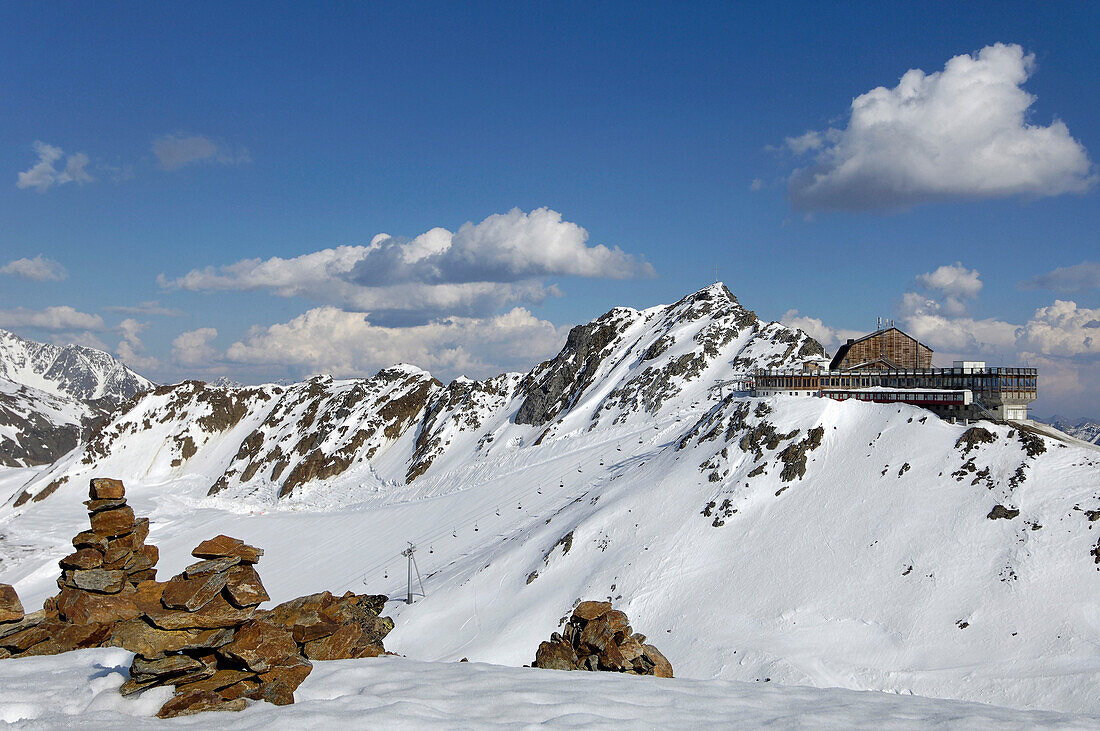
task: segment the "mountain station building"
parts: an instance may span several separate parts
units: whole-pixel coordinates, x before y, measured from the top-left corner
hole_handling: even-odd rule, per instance
[[[1037,368],[987,367],[984,361],[954,361],[951,368],[932,367],[932,349],[891,325],[861,338],[848,340],[826,365],[823,360],[807,361],[801,369],[758,370],[754,377],[755,394],[762,396],[780,394],[831,398],[837,400],[854,399],[879,403],[905,403],[925,407],[943,418],[958,419],[1026,420],[1029,403],[1035,400],[1037,393]]]

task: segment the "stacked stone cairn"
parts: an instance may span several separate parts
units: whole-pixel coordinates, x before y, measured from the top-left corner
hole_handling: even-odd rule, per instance
[[[566,670],[610,671],[638,675],[651,675],[659,677],[673,677],[672,665],[653,645],[645,644],[646,637],[633,631],[624,612],[613,609],[611,602],[583,601],[576,606],[562,633],[554,632],[549,640],[540,644],[532,667]]]
[[[118,646],[135,653],[128,679],[119,690],[125,696],[159,686],[174,685],[176,693],[157,713],[162,719],[210,710],[242,710],[249,700],[263,700],[279,705],[294,703],[294,691],[312,670],[311,660],[366,658],[385,654],[383,639],[393,627],[392,619],[379,616],[388,597],[377,595],[359,595],[349,592],[338,598],[327,591],[295,599],[265,611],[257,606],[270,599],[255,568],[264,551],[224,534],[203,542],[191,554],[200,560],[166,582],[156,582],[157,547],[145,545],[149,526],[148,519],[137,519],[126,503],[121,481],[93,478],[90,489],[91,529],[74,537],[75,552],[61,560],[60,595],[47,599],[41,611],[26,615],[13,587],[0,584],[0,658],[53,654],[89,647]]]

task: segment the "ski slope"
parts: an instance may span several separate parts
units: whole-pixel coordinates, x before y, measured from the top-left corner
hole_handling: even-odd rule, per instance
[[[862,690],[978,702],[1018,709],[1100,715],[1100,573],[1094,556],[1100,533],[1100,453],[1006,425],[983,424],[984,438],[916,407],[785,396],[750,398],[721,386],[755,364],[793,362],[815,350],[803,334],[759,321],[718,284],[670,306],[639,311],[620,308],[574,331],[560,355],[525,374],[441,385],[421,370],[403,365],[354,382],[320,378],[300,384],[239,389],[183,384],[146,394],[84,446],[47,468],[0,471],[0,581],[14,584],[29,608],[56,592],[57,560],[71,551],[69,538],[84,527],[87,478],[121,477],[136,513],[150,516],[163,579],[183,569],[198,542],[222,532],[266,549],[259,571],[274,603],[320,590],[386,593],[395,625],[386,648],[425,663],[469,661],[516,667],[526,664],[578,599],[611,599],[672,663],[678,678]],[[413,543],[427,596],[405,605],[407,541]],[[287,490],[287,475],[318,467],[326,467]],[[988,517],[996,505],[1019,513],[1003,520]]]

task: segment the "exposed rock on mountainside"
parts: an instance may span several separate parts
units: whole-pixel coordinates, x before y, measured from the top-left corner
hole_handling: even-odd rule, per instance
[[[30,341],[5,330],[0,330],[0,378],[59,396],[85,401],[103,400],[115,404],[125,401],[140,392],[150,390],[155,384],[134,372],[109,354],[100,350],[76,345],[59,346]]]
[[[611,602],[585,601],[578,604],[561,634],[554,632],[549,640],[540,644],[533,666],[544,669],[606,671],[671,678],[673,674],[672,666],[656,647],[646,643],[646,636],[633,631],[625,614],[612,608]]]
[[[136,394],[153,387],[151,382],[135,373],[105,352],[78,346],[58,346],[26,340],[0,329],[0,466],[26,466],[48,464],[70,451],[89,436],[98,422],[105,419],[114,408]]]
[[[122,481],[91,479],[89,507],[91,528],[72,539],[77,551],[61,560],[60,595],[47,599],[42,610],[27,616],[12,586],[0,583],[0,659],[55,654],[91,647],[120,646],[135,653],[128,679],[119,690],[124,696],[162,685],[174,685],[176,693],[157,714],[165,718],[211,710],[242,710],[247,699],[264,700],[280,706],[294,702],[293,692],[313,668],[311,660],[367,658],[384,654],[383,639],[394,624],[381,615],[386,596],[316,594],[289,601],[270,610],[257,609],[269,597],[254,567],[264,551],[224,534],[203,542],[191,552],[199,560],[165,583],[155,581],[158,549],[144,543],[150,525],[147,518],[136,519],[126,502]]]
[[[496,449],[494,433],[508,423],[539,428],[521,443],[535,445],[551,437],[564,417],[585,419],[590,429],[606,421],[622,424],[659,412],[697,382],[713,384],[748,374],[755,368],[793,364],[824,352],[819,344],[804,333],[775,323],[764,324],[722,285],[716,283],[673,304],[642,311],[619,307],[589,324],[573,328],[560,355],[525,374],[505,374],[482,381],[460,378],[445,387],[423,370],[404,364],[385,369],[371,378],[339,381],[321,376],[291,386],[221,387],[194,381],[158,388],[144,395],[94,434],[78,455],[57,464],[27,489],[28,495],[41,495],[46,485],[64,477],[80,481],[87,473],[117,470],[142,464],[142,475],[169,479],[202,473],[211,496],[242,492],[286,499],[338,478],[351,477],[377,484],[381,462],[392,475],[384,479],[408,483],[445,464]]]

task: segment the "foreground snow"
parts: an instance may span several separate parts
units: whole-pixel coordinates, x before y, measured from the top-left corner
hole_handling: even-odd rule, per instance
[[[570,673],[472,663],[429,663],[394,657],[315,663],[313,672],[298,690],[296,705],[280,708],[257,702],[240,714],[208,714],[172,721],[175,726],[228,727],[239,729],[366,727],[378,724],[391,728],[582,727],[617,728],[659,727],[686,728],[776,725],[785,728],[910,728],[914,727],[1097,728],[1100,717],[1036,711],[1020,711],[973,703],[869,692],[736,682],[628,677],[614,674]],[[171,691],[159,688],[137,698],[121,698],[116,689],[125,679],[131,655],[121,650],[87,650],[56,657],[29,658],[0,663],[0,720],[17,728],[108,727],[142,728],[167,724],[152,717]]]

